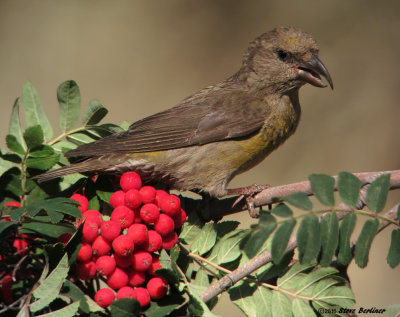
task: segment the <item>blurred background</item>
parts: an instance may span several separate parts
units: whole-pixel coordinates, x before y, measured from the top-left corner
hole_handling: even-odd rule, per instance
[[[58,105],[55,92],[59,84],[68,79],[75,79],[81,88],[83,107],[93,98],[98,98],[110,111],[104,122],[120,123],[124,120],[132,122],[172,106],[184,98],[202,88],[225,79],[237,70],[249,42],[262,33],[276,26],[297,26],[312,34],[321,47],[320,57],[331,73],[335,86],[334,90],[316,88],[308,85],[301,89],[302,119],[296,133],[279,149],[257,167],[233,180],[231,187],[245,186],[253,183],[277,185],[304,180],[311,173],[337,174],[341,170],[355,172],[400,169],[399,130],[400,108],[400,1],[319,1],[315,0],[295,1],[170,0],[146,1],[57,1],[1,0],[0,5],[0,121],[1,147],[4,148],[10,114],[15,98],[20,96],[24,82],[30,80],[38,90],[45,109],[55,127],[58,127]],[[400,268],[390,269],[385,260],[389,243],[389,229],[374,240],[368,266],[362,270],[352,264],[349,273],[357,300],[356,306],[384,308],[399,301],[400,287]],[[224,316],[242,316],[241,311],[225,300],[215,308],[215,313]],[[400,200],[400,192],[393,192],[389,198],[388,207]],[[248,225],[251,221],[247,214],[232,216]]]

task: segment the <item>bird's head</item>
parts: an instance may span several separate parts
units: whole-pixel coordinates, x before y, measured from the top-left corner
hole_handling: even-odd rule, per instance
[[[284,92],[300,87],[306,83],[309,83],[317,87],[326,87],[321,78],[322,75],[333,90],[333,83],[330,74],[318,57],[319,47],[310,35],[297,28],[289,27],[280,27],[263,34],[250,43],[248,51],[244,57],[243,68],[251,72],[248,79],[255,85],[260,85]]]

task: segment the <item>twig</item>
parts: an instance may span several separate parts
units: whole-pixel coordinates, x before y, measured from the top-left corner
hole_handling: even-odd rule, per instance
[[[240,267],[226,275],[215,283],[209,286],[199,297],[205,302],[206,302],[218,295],[242,279],[256,270],[272,261],[271,251],[265,251]],[[273,197],[288,195],[288,194],[300,191],[312,196],[311,188],[309,182],[302,182],[294,184],[281,186],[277,187],[267,189],[257,195],[255,199],[259,202],[270,202]],[[365,185],[369,184],[377,177],[383,174],[391,173],[391,189],[395,189],[400,187],[400,170],[397,171],[389,172],[363,173],[355,174]],[[293,251],[297,246],[297,241],[296,236],[294,233],[290,238],[285,252]],[[338,213],[337,215],[340,220],[348,213],[354,210],[342,203],[338,205],[338,209],[348,210],[348,212],[344,211]],[[358,209],[362,209],[365,205],[365,199],[367,186],[364,186],[361,191],[360,196],[360,201],[357,207]],[[396,219],[398,205],[397,205],[383,215],[390,219]],[[380,231],[391,222],[381,220],[380,227]],[[258,197],[260,194],[262,198]]]

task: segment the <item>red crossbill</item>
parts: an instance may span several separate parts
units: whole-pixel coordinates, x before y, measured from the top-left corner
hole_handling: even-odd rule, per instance
[[[318,57],[319,48],[310,35],[296,28],[290,27],[280,27],[263,34],[251,42],[239,70],[229,78],[213,86],[208,87],[188,97],[174,107],[133,123],[127,131],[115,134],[66,152],[65,156],[84,157],[81,161],[35,177],[41,182],[68,174],[89,172],[98,173],[120,173],[130,170],[138,172],[145,181],[160,182],[172,189],[204,192],[214,196],[222,196],[228,194],[227,184],[234,176],[251,168],[260,162],[294,133],[299,122],[301,112],[298,95],[299,88],[308,82],[317,87],[326,87],[320,76],[324,76],[332,89],[332,81],[328,71]]]

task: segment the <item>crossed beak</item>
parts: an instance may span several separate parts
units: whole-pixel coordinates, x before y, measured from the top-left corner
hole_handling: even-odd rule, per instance
[[[332,90],[333,88],[333,83],[330,75],[327,69],[320,59],[316,56],[312,54],[310,60],[304,62],[296,68],[298,75],[304,80],[314,86],[319,87],[326,87],[328,86],[322,82],[320,74],[324,77],[329,84]]]

